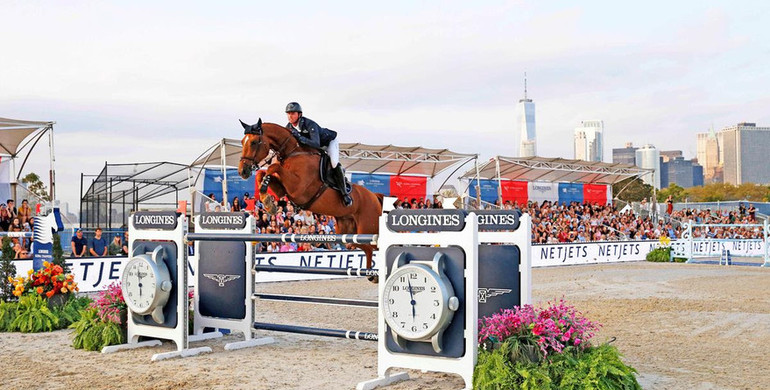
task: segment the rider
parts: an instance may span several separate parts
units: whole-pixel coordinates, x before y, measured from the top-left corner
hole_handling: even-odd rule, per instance
[[[339,161],[339,144],[336,138],[337,134],[335,131],[320,127],[317,123],[310,119],[303,116],[301,106],[296,102],[289,102],[285,108],[289,122],[286,126],[298,140],[300,144],[320,150],[325,150],[331,161],[333,178],[341,192],[345,206],[350,206],[353,202],[350,192],[350,188],[346,183],[344,170]]]

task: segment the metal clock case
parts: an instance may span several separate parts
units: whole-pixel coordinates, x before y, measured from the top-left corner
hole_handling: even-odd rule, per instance
[[[451,282],[444,272],[444,254],[440,251],[435,253],[432,260],[407,262],[406,253],[401,253],[394,262],[390,274],[386,280],[381,305],[385,319],[391,331],[392,337],[401,348],[406,349],[406,341],[430,342],[434,351],[439,354],[443,349],[443,334],[461,304],[455,293]]]
[[[164,260],[167,255],[165,249],[161,246],[157,246],[152,251],[133,257],[126,266],[122,276],[122,293],[129,310],[134,314],[141,315],[151,315],[153,321],[162,325],[165,321],[163,310],[169,298],[173,286],[168,268]]]

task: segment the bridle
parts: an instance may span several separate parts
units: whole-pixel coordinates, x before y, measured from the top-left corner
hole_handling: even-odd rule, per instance
[[[257,160],[256,162],[256,156],[259,150],[263,143],[263,132],[261,126],[261,118],[256,125],[247,125],[241,121],[241,123],[245,129],[244,134],[247,135],[258,135],[259,137],[258,141],[255,147],[256,150],[253,157],[249,157],[241,156],[240,161],[242,163],[248,163],[251,171],[258,170],[261,168]]]

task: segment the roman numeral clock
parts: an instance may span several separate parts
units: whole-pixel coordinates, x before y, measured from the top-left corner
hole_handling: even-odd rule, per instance
[[[411,341],[431,343],[434,351],[439,354],[443,349],[442,339],[443,334],[461,304],[449,279],[444,272],[444,253],[436,252],[432,260],[424,261],[413,260],[407,263],[405,253],[401,253],[393,263],[390,275],[386,280],[381,304],[384,309],[383,313],[393,338],[400,347],[405,349],[407,340]]]
[[[172,284],[168,268],[163,260],[166,254],[164,249],[158,245],[151,253],[139,254],[131,259],[127,265],[122,275],[122,292],[126,303],[131,312],[138,315],[146,315],[151,314],[152,320],[159,324],[163,324],[165,320],[163,309],[169,298]]]

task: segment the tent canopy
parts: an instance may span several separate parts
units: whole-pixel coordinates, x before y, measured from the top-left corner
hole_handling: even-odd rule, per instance
[[[225,154],[224,165],[230,167],[238,166],[242,149],[241,140],[235,139],[224,138],[207,149],[201,155],[197,157],[191,165],[193,167],[202,167],[206,165],[216,165],[221,166],[223,161],[222,156],[222,148],[224,145]]]
[[[478,177],[489,179],[495,178],[522,181],[566,182],[596,184],[612,184],[631,177],[639,177],[654,171],[651,169],[647,169],[628,164],[595,162],[557,158],[534,157],[518,158],[512,157],[496,156],[478,167]],[[473,168],[460,177],[467,179],[477,177],[477,170]],[[499,173],[497,167],[499,161]]]
[[[433,177],[445,169],[460,162],[466,162],[477,158],[477,154],[466,154],[458,153],[445,149],[431,149],[420,147],[408,147],[389,145],[368,145],[357,143],[342,143],[340,147],[340,159],[343,166],[350,172],[375,173],[382,173],[396,175],[417,175]]]
[[[53,126],[54,122],[29,121],[4,118],[0,118],[0,154],[7,154],[15,158],[34,138],[34,137],[26,142],[23,141],[31,134],[39,130],[44,132]]]

